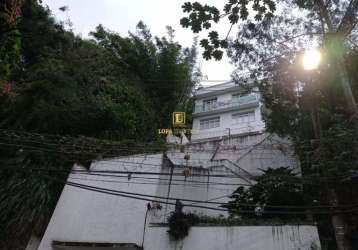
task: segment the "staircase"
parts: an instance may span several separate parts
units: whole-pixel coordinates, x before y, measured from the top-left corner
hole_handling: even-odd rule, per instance
[[[235,163],[227,159],[220,159],[218,160],[213,160],[209,161],[210,167],[210,168],[213,167],[222,166],[232,171],[232,172],[246,181],[250,184],[254,184],[252,183],[255,179],[255,177],[247,171],[240,167]]]

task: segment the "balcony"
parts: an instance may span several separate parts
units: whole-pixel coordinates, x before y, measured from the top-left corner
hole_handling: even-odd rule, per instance
[[[242,96],[238,98],[236,98],[226,102],[220,102],[212,103],[209,105],[196,105],[193,114],[198,116],[201,114],[212,114],[224,111],[229,111],[235,109],[240,108],[244,109],[245,108],[255,107],[258,106],[258,100],[257,96],[253,94],[249,94],[249,95]]]
[[[210,131],[206,130],[193,130],[192,132],[191,141],[197,141],[210,139],[217,138],[228,137],[228,129],[223,129],[225,130],[214,130]],[[263,131],[265,127],[263,123],[249,123],[239,127],[231,128],[230,132],[231,136],[235,136],[236,135],[252,133],[257,132],[261,132]]]

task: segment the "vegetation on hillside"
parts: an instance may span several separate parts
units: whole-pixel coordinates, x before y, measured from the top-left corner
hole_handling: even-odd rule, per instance
[[[0,249],[24,249],[31,233],[41,234],[54,208],[69,170],[74,162],[80,162],[81,156],[65,153],[62,136],[77,138],[92,137],[107,141],[132,141],[133,149],[141,143],[158,141],[157,128],[169,126],[171,112],[185,108],[200,74],[195,67],[196,52],[195,43],[192,48],[184,48],[176,42],[172,32],[166,37],[153,37],[145,23],[139,22],[136,31],[125,36],[113,32],[100,25],[91,34],[90,39],[82,39],[53,19],[49,10],[45,8],[36,0],[4,0],[0,7],[0,129],[10,138],[17,138],[12,141],[1,139],[0,156]],[[57,135],[41,137],[40,142],[31,141],[31,137],[9,137],[10,131],[22,131],[35,135],[40,134]],[[92,140],[83,139],[82,144],[87,145]],[[44,169],[49,171],[37,171],[33,169]],[[52,181],[49,176],[61,182]],[[78,140],[73,145],[80,145]]]

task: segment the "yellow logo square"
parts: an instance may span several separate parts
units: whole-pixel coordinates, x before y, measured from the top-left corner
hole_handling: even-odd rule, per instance
[[[172,116],[173,120],[173,126],[180,126],[185,125],[185,112],[173,112]]]

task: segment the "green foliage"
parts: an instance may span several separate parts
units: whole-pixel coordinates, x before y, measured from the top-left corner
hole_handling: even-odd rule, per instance
[[[4,87],[3,86],[4,82],[8,81],[11,74],[13,70],[17,68],[20,58],[21,41],[21,37],[19,32],[17,28],[17,23],[21,16],[20,9],[22,5],[22,1],[18,0],[14,1],[6,0],[1,3],[0,8],[0,88]]]
[[[294,214],[284,214],[288,209],[282,207],[282,203],[286,206],[301,206],[305,203],[304,196],[300,179],[293,173],[291,169],[282,167],[275,169],[269,169],[264,171],[264,174],[257,178],[257,183],[251,187],[247,189],[241,186],[235,191],[231,197],[232,200],[227,203],[229,204],[224,206],[229,209],[230,216],[239,216],[245,218],[277,218],[281,219],[304,218],[301,213],[305,211],[301,209],[297,209],[293,208],[288,210]],[[293,213],[297,211],[297,215]]]
[[[48,179],[49,173],[36,171],[29,171],[28,169],[40,167],[46,169],[70,169],[70,163],[64,159],[51,155],[39,154],[28,152],[15,151],[17,152],[6,152],[6,158],[1,157],[0,182],[0,223],[3,225],[0,230],[1,238],[0,245],[2,249],[22,249],[27,243],[29,234],[33,233],[38,235],[42,235],[55,206],[64,185]],[[55,179],[64,182],[67,178],[67,174],[63,173],[50,174]],[[1,155],[4,156],[5,150],[1,150]]]
[[[264,225],[277,226],[291,224],[289,225],[309,224],[313,221],[306,221],[301,218],[292,216],[288,217],[289,216],[284,217],[276,216],[271,218],[258,216],[247,216],[243,214],[232,211],[231,217],[227,217],[221,216],[217,217],[198,215],[191,213],[173,212],[168,219],[169,230],[167,231],[172,239],[176,240],[180,240],[186,237],[189,233],[190,228],[193,226],[231,226]]]
[[[217,53],[227,47],[227,54],[237,66],[237,72],[234,76],[235,80],[244,86],[251,79],[251,86],[257,87],[260,91],[266,108],[265,119],[268,131],[290,137],[293,141],[299,158],[303,176],[311,176],[311,180],[303,185],[306,201],[317,200],[320,205],[329,205],[333,202],[328,193],[334,191],[338,197],[338,204],[356,204],[357,200],[353,194],[357,192],[357,188],[350,179],[351,174],[357,172],[358,152],[358,122],[352,111],[352,103],[347,93],[351,90],[354,99],[358,100],[357,53],[357,38],[356,29],[358,5],[356,1],[290,1],[255,1],[251,6],[249,1],[235,1],[227,0],[222,14],[217,8],[196,3],[185,3],[182,10],[189,15],[181,20],[182,26],[191,28],[195,33],[205,29],[210,29],[208,38],[202,40],[200,44],[204,49],[204,58],[221,59],[222,53]],[[301,51],[313,45],[309,42],[317,43],[322,51],[323,56],[320,67],[313,71],[303,71]],[[232,25],[224,40],[217,35],[211,24],[219,22],[219,18],[227,18]],[[321,233],[331,227],[329,216],[318,216],[320,234],[334,242],[334,232]],[[244,201],[253,195],[245,190],[237,190]],[[234,26],[238,28],[234,37],[229,39],[228,35]],[[348,225],[354,216],[347,214],[345,223]],[[228,46],[221,46],[221,41],[227,41]]]
[[[175,240],[180,240],[184,238],[188,235],[190,228],[199,222],[199,217],[196,215],[192,213],[174,212],[173,212],[168,219],[168,224],[169,228],[168,232],[171,237]]]
[[[182,7],[184,13],[188,13],[188,17],[184,17],[179,21],[184,28],[190,28],[195,34],[203,30],[203,29],[208,30],[212,27],[212,23],[218,23],[222,17],[226,17],[232,25],[237,24],[240,20],[247,21],[249,14],[249,9],[253,15],[256,21],[261,21],[268,22],[271,20],[276,9],[276,2],[271,0],[260,1],[234,0],[230,0],[225,5],[222,12],[217,8],[215,6],[203,5],[198,2],[185,2]],[[209,39],[202,39],[200,44],[204,49],[203,56],[206,60],[213,58],[219,61],[222,57],[223,53],[222,49],[227,49],[228,45],[227,38],[223,39],[219,39],[219,34],[215,31],[210,31],[208,35]]]
[[[3,87],[0,83],[0,129],[23,131],[34,133],[49,134],[58,136],[87,137],[120,141],[129,141],[128,145],[138,145],[138,143],[158,141],[157,128],[166,127],[170,122],[170,114],[178,108],[186,107],[199,72],[195,69],[196,48],[182,48],[174,39],[173,30],[168,38],[153,37],[147,27],[141,21],[138,25],[136,33],[123,37],[100,26],[92,33],[93,39],[89,40],[77,37],[60,24],[56,23],[49,10],[44,8],[37,0],[26,0],[22,6],[21,15],[9,32],[3,32],[7,27],[0,21],[0,80],[11,84],[10,93],[2,94]],[[30,140],[21,143],[21,137],[17,145],[1,148],[0,153],[1,168],[0,172],[0,214],[1,220],[0,249],[23,249],[31,233],[42,234],[56,203],[63,185],[50,180],[48,176],[61,181],[67,178],[61,171],[68,172],[74,162],[78,160],[57,152],[59,149],[52,145],[41,146],[32,141],[32,147],[19,147]],[[49,173],[29,170],[37,167],[60,170]],[[84,145],[89,146],[92,140],[83,140]],[[95,153],[90,156],[95,158],[99,155]],[[0,9],[1,19],[4,11]],[[10,142],[2,138],[5,144]],[[90,161],[87,154],[85,161]]]
[[[176,108],[185,104],[188,99],[195,84],[200,74],[195,67],[196,50],[195,45],[190,49],[186,49],[182,50],[181,46],[177,43],[164,37],[160,38],[156,37],[153,39],[147,27],[141,21],[137,26],[137,30],[135,34],[131,33],[129,37],[124,38],[114,33],[107,31],[101,26],[97,27],[96,32],[92,32],[92,36],[96,39],[96,43],[106,49],[110,50],[113,54],[117,56],[113,59],[115,63],[122,66],[122,70],[131,74],[138,80],[137,85],[147,93],[151,98],[154,110],[157,115],[156,119],[159,127],[168,127],[170,120],[170,113]]]

